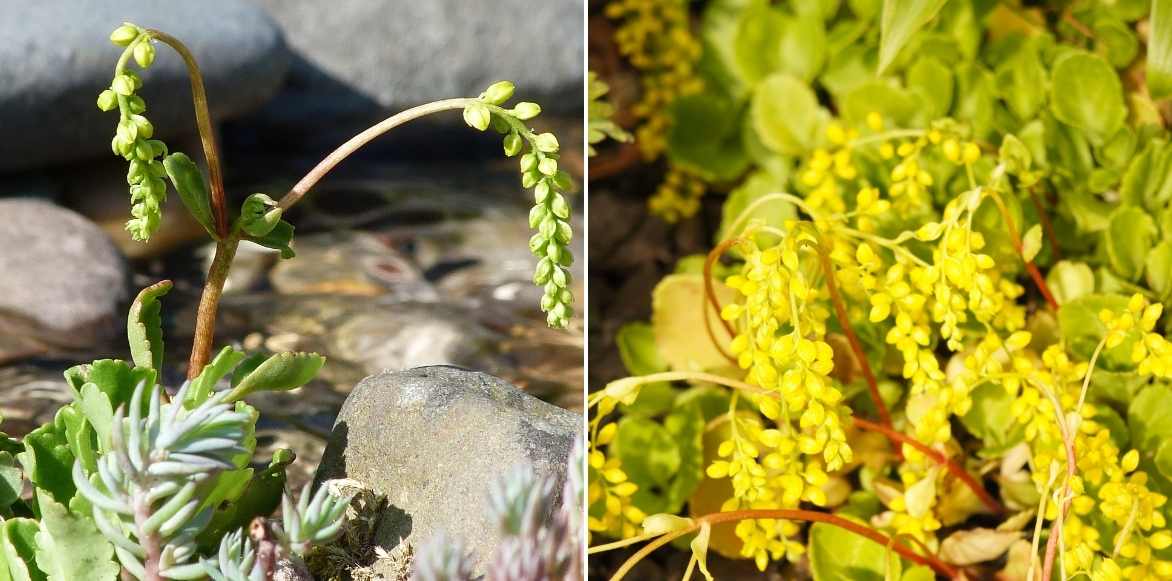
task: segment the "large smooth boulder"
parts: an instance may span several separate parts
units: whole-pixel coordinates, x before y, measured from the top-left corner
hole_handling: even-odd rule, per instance
[[[129,298],[129,272],[124,258],[107,235],[97,226],[76,213],[43,200],[27,199],[0,199],[0,278],[0,360],[55,349],[86,349],[99,344],[124,328],[125,313],[123,309]]]
[[[6,136],[0,143],[0,171],[14,170],[108,154],[118,115],[100,111],[95,104],[98,93],[110,85],[114,67],[122,49],[108,40],[111,31],[125,21],[164,31],[184,42],[196,56],[203,73],[213,118],[219,122],[252,110],[269,99],[281,85],[290,59],[280,29],[262,8],[243,0],[203,0],[194,3],[165,0],[57,0],[49,2],[5,2],[0,28],[0,125]],[[146,116],[152,121],[160,138],[170,140],[196,132],[188,76],[182,60],[168,46],[157,45],[157,60],[144,76],[145,85],[141,92],[147,104]]]
[[[405,541],[417,547],[440,532],[464,539],[482,562],[487,561],[501,536],[487,514],[487,494],[490,486],[513,469],[522,468],[558,478],[560,490],[565,478],[567,460],[576,437],[583,431],[582,416],[538,400],[505,381],[486,374],[445,366],[434,366],[370,376],[361,382],[347,398],[337,419],[317,475],[318,482],[345,477],[388,497],[389,505],[375,536],[378,544],[388,550]]]
[[[292,71],[292,88],[305,94],[304,107],[292,102],[287,104],[297,111],[339,106],[346,108],[372,106],[396,110],[438,99],[476,95],[494,81],[505,79],[515,81],[521,98],[540,101],[548,110],[580,110],[583,91],[583,0],[503,0],[481,1],[457,0],[335,0],[327,4],[314,0],[252,0],[268,8],[281,25],[298,57]],[[331,96],[323,104],[321,96]],[[280,101],[291,98],[287,92]]]

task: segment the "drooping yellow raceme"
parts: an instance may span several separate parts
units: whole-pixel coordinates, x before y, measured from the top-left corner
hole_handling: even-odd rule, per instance
[[[612,412],[618,403],[614,398],[604,396],[599,403],[595,416],[591,420],[590,429],[592,434],[588,456],[589,476],[587,505],[588,509],[588,530],[592,533],[599,533],[612,538],[628,538],[638,535],[646,514],[632,503],[632,495],[638,490],[638,486],[630,481],[618,458],[608,457],[602,450],[614,440],[618,425],[612,422],[602,426],[602,420]]]

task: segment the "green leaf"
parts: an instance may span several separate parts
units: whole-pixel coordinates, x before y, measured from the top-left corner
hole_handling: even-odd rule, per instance
[[[1118,294],[1088,294],[1061,305],[1058,314],[1059,328],[1072,353],[1084,360],[1088,360],[1096,347],[1106,333],[1106,328],[1099,318],[1099,313],[1105,309],[1120,313],[1127,308],[1128,298]],[[1105,350],[1099,362],[1110,368],[1134,368],[1130,358],[1131,350],[1137,334],[1133,331],[1122,344],[1112,349]]]
[[[94,361],[90,364],[77,366],[66,371],[66,378],[74,392],[74,397],[79,398],[85,383],[94,383],[109,398],[111,405],[114,409],[129,402],[135,388],[141,382],[148,388],[154,386],[157,373],[154,369],[141,367],[131,367],[124,361],[107,359]]]
[[[878,74],[882,74],[891,64],[914,34],[929,22],[945,4],[947,0],[884,0],[881,21],[881,33],[879,55]]]
[[[1028,229],[1022,239],[1022,259],[1028,262],[1034,260],[1042,248],[1042,226],[1039,224],[1035,224]]]
[[[798,156],[812,149],[817,142],[819,130],[825,122],[827,114],[820,106],[816,95],[804,82],[790,75],[776,74],[762,81],[754,91],[750,107],[750,116],[753,128],[763,144],[779,154]]]
[[[1060,306],[1094,292],[1095,288],[1094,273],[1088,265],[1082,262],[1075,262],[1064,260],[1055,264],[1050,270],[1046,278],[1047,284]]]
[[[745,151],[742,136],[742,109],[725,97],[706,94],[699,94],[676,98],[669,109],[672,122],[668,134],[667,155],[672,162],[697,174],[708,181],[731,181],[741,175],[749,165],[749,159]]]
[[[99,450],[103,452],[110,451],[110,434],[112,427],[114,412],[114,407],[110,401],[109,396],[101,390],[97,384],[87,383],[83,387],[76,403],[78,409],[84,416],[97,435]]]
[[[907,85],[910,90],[920,95],[922,99],[928,106],[927,116],[933,118],[946,116],[951,107],[954,89],[954,78],[951,70],[936,58],[927,56],[920,59],[909,68],[907,75]]]
[[[75,486],[72,479],[72,469],[75,458],[68,439],[65,421],[66,408],[59,409],[53,422],[47,423],[35,429],[24,437],[25,451],[17,455],[27,478],[35,486],[48,492],[59,502],[66,503],[75,494]]]
[[[647,375],[667,370],[667,364],[662,358],[655,343],[655,336],[654,331],[650,324],[643,322],[632,322],[623,325],[616,333],[615,340],[623,363],[629,374],[637,376]]]
[[[1151,7],[1151,16],[1149,22],[1151,30],[1147,48],[1146,83],[1152,98],[1159,100],[1172,95],[1172,0],[1152,0]]]
[[[982,440],[987,456],[997,456],[1022,441],[1024,434],[1024,427],[1014,421],[1015,417],[1012,411],[1012,405],[1015,398],[1001,384],[983,383],[971,391],[972,405],[968,413],[961,417],[961,422],[967,430]]]
[[[1138,281],[1143,273],[1146,259],[1155,241],[1157,229],[1153,219],[1142,209],[1132,206],[1120,206],[1111,215],[1108,228],[1103,235],[1109,262],[1116,274],[1132,282]]]
[[[1128,407],[1127,416],[1127,424],[1131,431],[1131,444],[1146,455],[1153,454],[1164,441],[1172,439],[1172,388],[1166,384],[1153,384],[1139,392]]]
[[[131,305],[128,318],[127,330],[130,349],[135,366],[159,370],[162,366],[163,350],[161,323],[161,304],[158,299],[168,293],[172,287],[171,280],[164,280],[142,290]]]
[[[825,26],[821,14],[812,11],[799,14],[794,17],[785,17],[782,22],[780,41],[780,71],[787,73],[808,82],[812,82],[821,71],[826,59],[827,44]]]
[[[741,11],[733,44],[734,70],[746,85],[752,86],[778,69],[782,55],[781,43],[786,25],[784,17],[781,13],[771,7],[767,1],[753,0]]]
[[[747,177],[744,182],[730,193],[722,207],[722,217],[716,238],[718,242],[740,234],[749,224],[759,224],[783,229],[786,221],[796,216],[796,210],[792,203],[783,199],[776,199],[759,202],[766,195],[784,192],[785,182],[770,171],[755,171]],[[767,235],[760,235],[759,239],[764,240]],[[746,214],[751,205],[753,210]],[[736,232],[730,230],[735,226]]]
[[[294,257],[295,253],[290,245],[294,235],[294,227],[288,221],[280,220],[273,229],[263,236],[250,236],[246,239],[268,248],[280,251],[280,255],[282,259],[289,259]]]
[[[47,581],[45,574],[35,566],[36,544],[36,536],[40,528],[36,520],[25,518],[17,518],[0,522],[0,554],[7,563],[8,573],[13,581]]]
[[[701,309],[704,302],[704,285],[702,275],[688,274],[673,274],[665,277],[658,283],[652,294],[652,322],[659,351],[671,369],[684,370],[708,370],[728,365],[728,361],[714,345],[705,330],[704,315],[708,316],[713,332],[726,348],[731,338],[720,322],[718,313],[709,305]],[[719,282],[714,282],[714,287],[721,304],[727,304],[735,298],[736,292]]]
[[[1154,139],[1147,144],[1141,152],[1132,159],[1123,176],[1119,189],[1120,197],[1124,204],[1140,206],[1152,211],[1162,208],[1172,197],[1172,180],[1168,179],[1172,171],[1172,148],[1163,139]]]
[[[0,515],[8,514],[8,508],[18,500],[22,491],[23,483],[23,477],[21,469],[17,466],[14,454],[8,451],[0,451]],[[0,437],[8,438],[6,436],[0,435]]]
[[[192,382],[185,396],[184,406],[189,409],[193,408],[206,401],[213,391],[216,384],[239,364],[245,357],[245,353],[226,345],[217,355],[201,372]]]
[[[706,423],[700,406],[695,404],[678,407],[664,419],[664,426],[674,439],[680,454],[680,461],[675,477],[669,484],[665,492],[666,503],[664,510],[671,513],[679,512],[696,489],[703,478],[703,436]]]
[[[1121,69],[1125,68],[1138,56],[1139,46],[1139,40],[1129,26],[1119,19],[1108,16],[1104,16],[1097,19],[1093,26],[1096,52],[1102,55],[1115,67]]]
[[[1158,294],[1161,300],[1166,302],[1172,295],[1172,240],[1165,239],[1153,247],[1146,257],[1145,264],[1145,278],[1149,287]]]
[[[639,488],[632,499],[639,508],[649,514],[664,512],[667,506],[662,492],[674,478],[681,464],[682,454],[671,433],[661,424],[651,419],[629,416],[621,419],[611,450],[617,455],[629,477]]]
[[[1081,51],[1071,51],[1059,57],[1052,68],[1051,109],[1058,120],[1083,131],[1091,142],[1097,145],[1105,143],[1118,129],[1126,118],[1127,111],[1120,80],[1114,69],[1102,57]]]
[[[62,505],[45,496],[39,496],[38,503],[41,513],[40,530],[35,534],[36,546],[35,558],[38,567],[47,574],[49,581],[103,581],[116,579],[121,569],[113,559],[114,553],[113,545],[106,539],[89,518],[71,513]]]
[[[289,449],[277,449],[266,469],[252,478],[252,468],[239,471],[242,477],[232,483],[235,490],[225,492],[213,503],[217,507],[208,526],[197,538],[197,542],[204,551],[211,552],[219,543],[219,539],[228,532],[246,526],[257,516],[269,517],[280,504],[286,481],[286,469],[296,459],[296,455]]]
[[[808,530],[808,543],[810,570],[814,581],[884,581],[887,577],[889,564],[894,564],[894,570],[890,572],[895,579],[900,577],[901,561],[897,559],[889,559],[890,550],[886,547],[850,531],[825,523],[814,523]]]
[[[300,387],[314,378],[325,362],[325,358],[317,353],[280,353],[270,357],[239,382],[228,396],[227,401],[237,401],[256,391],[283,391]]]
[[[1046,88],[1047,80],[1047,73],[1041,58],[1038,36],[1025,41],[1012,56],[998,64],[995,72],[997,92],[1006,103],[1011,111],[1018,119],[1025,120],[1033,119],[1038,111],[1045,103],[1047,96]]]
[[[183,204],[193,216],[213,238],[217,238],[216,230],[210,203],[210,196],[201,172],[197,165],[185,154],[178,152],[171,154],[164,158],[163,165],[177,192]]]
[[[858,85],[841,99],[840,108],[842,117],[852,124],[862,124],[871,112],[880,113],[887,121],[899,126],[908,126],[919,125],[925,113],[925,101],[912,91],[898,86],[890,82],[876,79]]]

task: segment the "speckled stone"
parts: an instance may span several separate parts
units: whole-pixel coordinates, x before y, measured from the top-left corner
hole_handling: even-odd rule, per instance
[[[355,479],[380,494],[387,494],[390,505],[376,534],[378,544],[389,550],[405,540],[417,546],[441,531],[464,539],[482,562],[489,557],[499,541],[499,532],[486,516],[488,487],[515,467],[528,465],[540,475],[553,475],[564,483],[567,460],[575,437],[583,428],[581,415],[538,400],[505,381],[489,375],[447,366],[432,366],[371,376],[363,380],[346,400],[336,422],[317,475],[318,483],[337,478]]]

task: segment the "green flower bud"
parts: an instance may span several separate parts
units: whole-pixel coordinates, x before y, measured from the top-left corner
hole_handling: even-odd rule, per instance
[[[144,69],[150,67],[154,61],[156,54],[155,49],[149,40],[145,40],[136,45],[133,51],[133,57],[136,63]]]
[[[484,94],[484,100],[489,103],[495,105],[501,105],[512,97],[514,93],[515,87],[513,83],[509,81],[499,81],[488,87]]]
[[[137,140],[137,126],[128,120],[119,123],[116,129],[116,134],[126,142],[132,144]]]
[[[128,184],[133,185],[137,184],[147,177],[144,165],[138,161],[131,161],[128,168],[127,179]]]
[[[547,216],[539,226],[539,232],[547,239],[552,237],[556,233],[557,227],[557,220],[551,216]]]
[[[529,214],[529,228],[536,228],[548,213],[544,205],[540,204],[533,206]]]
[[[251,236],[261,237],[270,233],[280,221],[282,216],[282,209],[275,207],[278,203],[264,193],[254,193],[247,198],[241,207],[240,223],[243,230]]]
[[[549,259],[555,263],[560,262],[560,252],[562,251],[560,246],[553,244],[547,246],[546,250],[546,254]]]
[[[98,108],[103,111],[110,111],[118,106],[117,95],[112,89],[106,89],[99,94],[97,101]]]
[[[535,141],[535,147],[540,151],[546,153],[556,153],[560,147],[555,136],[551,133],[546,132],[536,136]]]
[[[547,176],[552,176],[556,174],[558,170],[557,160],[549,157],[545,157],[539,163],[538,168],[541,173]]]
[[[551,204],[551,209],[555,216],[564,220],[568,218],[570,211],[569,206],[564,196],[560,194],[554,194],[553,200]]]
[[[119,95],[128,96],[134,93],[135,86],[132,78],[124,74],[116,76],[113,80],[111,87],[112,90]]]
[[[558,303],[557,297],[554,295],[543,295],[541,302],[541,307],[543,311],[549,311],[553,309]]]
[[[130,120],[136,127],[138,139],[139,138],[144,140],[149,139],[153,136],[153,126],[148,119],[140,115],[135,114],[130,116]]]
[[[523,172],[531,172],[537,165],[538,161],[536,156],[532,153],[527,153],[520,158],[520,170]]]
[[[529,242],[529,248],[534,255],[541,255],[544,251],[544,247],[549,241],[539,232],[532,236]]]
[[[131,70],[127,70],[123,73],[130,78],[135,90],[139,89],[143,86],[143,82],[141,78],[138,74]]]
[[[558,171],[553,177],[555,186],[562,190],[569,190],[573,184],[572,179],[569,173],[564,171]]]
[[[569,244],[572,239],[572,228],[568,222],[562,221],[558,223],[557,231],[555,234],[555,240],[562,244]]]
[[[520,102],[512,110],[514,116],[521,120],[528,120],[537,116],[541,111],[541,107],[535,103],[529,102]]]
[[[125,23],[113,31],[109,38],[115,45],[122,46],[127,46],[139,36],[140,31],[138,27],[130,23]]]
[[[148,170],[149,174],[153,177],[161,178],[166,175],[166,170],[162,162],[155,160],[151,160],[148,165]]]
[[[527,189],[535,186],[540,180],[540,174],[535,172],[527,172],[522,174],[522,186]]]
[[[507,135],[504,139],[504,151],[507,157],[512,157],[521,151],[523,147],[523,140],[518,133],[513,132]]]
[[[534,190],[536,204],[544,204],[549,197],[551,190],[549,183],[543,180],[536,185]]]
[[[559,287],[566,287],[569,282],[569,276],[564,268],[553,268],[552,276],[550,280]]]
[[[491,121],[491,114],[487,107],[482,103],[478,102],[474,102],[467,105],[462,113],[465,121],[469,126],[481,131],[487,130]]]
[[[160,140],[152,140],[149,142],[152,147],[154,151],[154,157],[164,157],[168,154],[168,149],[164,142]]]
[[[555,270],[554,264],[547,258],[542,258],[538,263],[535,269],[534,278],[533,277],[534,283],[540,285],[545,284],[549,281],[552,274]]]
[[[129,111],[134,114],[140,114],[146,111],[145,101],[140,97],[136,95],[132,95],[126,98]]]
[[[152,159],[154,151],[147,141],[139,140],[135,142],[134,149],[134,155],[140,160],[146,161]]]

